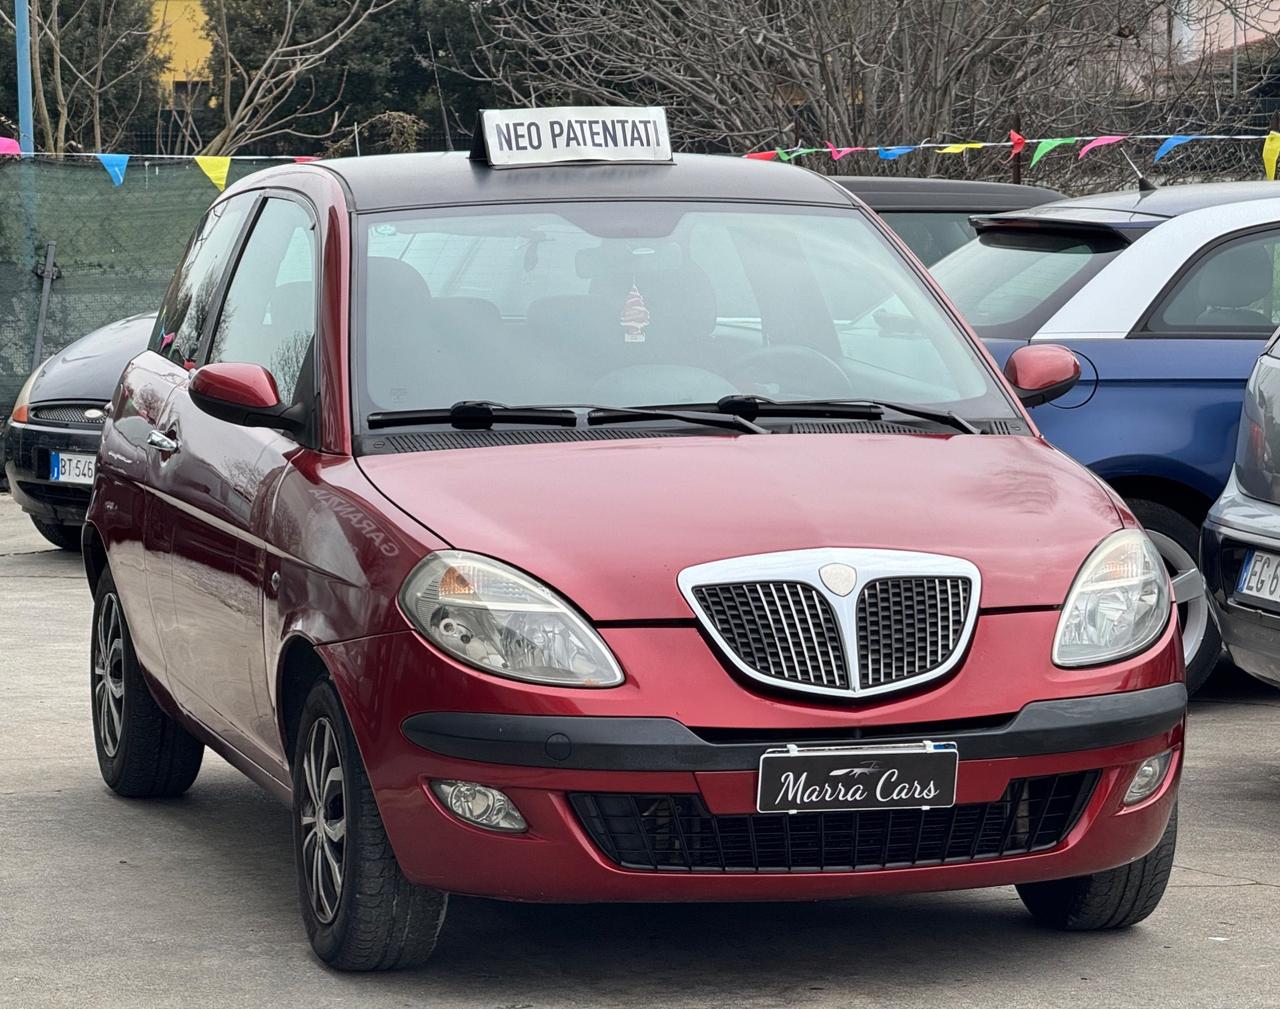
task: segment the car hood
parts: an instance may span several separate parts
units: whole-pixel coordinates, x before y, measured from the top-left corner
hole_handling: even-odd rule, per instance
[[[730,557],[814,547],[861,547],[932,552],[966,558],[981,569],[983,608],[1061,606],[1078,569],[1097,542],[1123,524],[1111,497],[1088,471],[1038,438],[1019,436],[868,435],[831,433],[625,439],[362,456],[359,465],[385,496],[455,548],[491,555],[533,573],[574,601],[597,621],[689,618],[692,614],[677,587],[677,574],[687,566]]]
[[[82,337],[48,359],[32,389],[31,398],[32,403],[66,400],[99,400],[104,403],[110,400],[126,364],[146,348],[156,316],[154,312],[134,316],[111,323]]]

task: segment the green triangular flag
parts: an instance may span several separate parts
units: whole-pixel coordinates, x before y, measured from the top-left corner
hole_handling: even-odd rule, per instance
[[[1062,145],[1075,143],[1077,138],[1073,137],[1065,137],[1040,140],[1037,144],[1030,163],[1030,167],[1034,167],[1039,160],[1048,153],[1055,148]]]

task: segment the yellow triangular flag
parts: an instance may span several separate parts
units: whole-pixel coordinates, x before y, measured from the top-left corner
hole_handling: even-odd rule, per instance
[[[957,143],[949,145],[938,150],[939,154],[949,154],[960,153],[968,149],[979,149],[985,146],[983,143],[973,142],[967,143]]]
[[[1266,172],[1266,177],[1270,180],[1274,180],[1276,176],[1277,157],[1280,153],[1280,133],[1271,130],[1265,138],[1262,156]]]
[[[204,173],[219,191],[224,191],[231,162],[230,157],[196,156],[194,160]]]

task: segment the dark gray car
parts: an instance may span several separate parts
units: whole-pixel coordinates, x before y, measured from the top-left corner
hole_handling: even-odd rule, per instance
[[[154,312],[119,320],[92,332],[50,357],[31,375],[23,387],[4,430],[4,470],[15,501],[30,515],[35,526],[52,544],[64,549],[79,550],[79,532],[89,499],[105,413],[126,363],[146,348],[156,317]]]
[[[1275,335],[1255,366],[1248,384],[1241,415],[1235,462],[1226,487],[1209,512],[1201,534],[1201,565],[1211,601],[1212,612],[1234,664],[1260,679],[1280,687],[1280,346]]]

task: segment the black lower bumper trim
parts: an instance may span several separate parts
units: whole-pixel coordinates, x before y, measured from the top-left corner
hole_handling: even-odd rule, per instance
[[[411,716],[401,726],[407,738],[426,749],[445,756],[504,765],[592,770],[647,771],[756,770],[761,754],[776,742],[711,743],[675,719],[652,717],[543,716],[434,711]],[[1030,703],[1001,727],[950,731],[944,722],[930,727],[926,738],[957,742],[961,760],[1034,756],[1111,747],[1146,739],[1172,729],[1185,716],[1187,696],[1183,683],[1130,692]],[[918,730],[911,736],[894,735],[887,729],[881,736],[862,731],[855,738],[835,732],[826,740],[805,739],[806,745],[904,742],[923,738]]]

